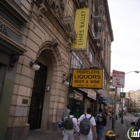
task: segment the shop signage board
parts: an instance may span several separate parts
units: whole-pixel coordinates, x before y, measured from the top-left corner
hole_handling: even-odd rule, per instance
[[[114,103],[114,98],[106,97],[100,97],[98,103]]]
[[[77,100],[83,101],[83,94],[79,93],[80,92],[75,91],[75,96],[73,97]]]
[[[98,89],[102,89],[103,83],[103,69],[74,69],[72,75],[72,87],[81,88],[89,88]]]
[[[112,77],[112,85],[115,87],[123,88],[124,86],[125,72],[113,70]]]

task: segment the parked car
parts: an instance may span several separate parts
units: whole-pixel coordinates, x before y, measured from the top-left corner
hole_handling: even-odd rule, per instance
[[[136,117],[140,117],[140,113],[134,113],[135,118]]]

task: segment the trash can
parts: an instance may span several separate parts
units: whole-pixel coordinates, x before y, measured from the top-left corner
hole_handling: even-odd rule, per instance
[[[105,136],[105,140],[115,140],[116,135],[115,134],[112,130],[110,130],[106,132]]]

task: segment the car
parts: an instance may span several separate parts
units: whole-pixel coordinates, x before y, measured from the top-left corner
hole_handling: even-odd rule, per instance
[[[136,117],[140,117],[140,113],[134,113],[135,118]]]

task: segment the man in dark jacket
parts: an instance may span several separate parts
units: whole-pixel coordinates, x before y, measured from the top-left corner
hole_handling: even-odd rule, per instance
[[[96,122],[97,134],[97,140],[101,140],[103,132],[104,126],[106,125],[107,121],[106,115],[104,114],[101,108],[100,108],[98,113],[97,114],[95,118]]]

